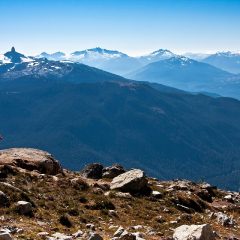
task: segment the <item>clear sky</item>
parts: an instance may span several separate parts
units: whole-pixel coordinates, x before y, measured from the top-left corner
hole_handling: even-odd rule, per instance
[[[240,51],[240,0],[0,0],[0,53],[6,52],[11,46],[15,46],[17,50],[30,55],[39,53],[43,51],[52,52],[59,51],[70,52],[98,46],[110,49],[115,49],[133,55],[140,55],[161,48],[169,49],[177,53],[192,52],[210,52],[226,50]]]

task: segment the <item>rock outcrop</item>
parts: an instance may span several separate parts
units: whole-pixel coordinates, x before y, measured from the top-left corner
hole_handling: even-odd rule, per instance
[[[13,148],[11,149],[1,150],[0,153],[0,165],[8,165],[22,168],[31,171],[36,170],[44,174],[54,175],[59,173],[63,171],[58,161],[54,159],[52,155],[47,152],[40,150],[28,148]]]
[[[147,187],[148,182],[144,172],[141,170],[137,169],[133,169],[118,176],[113,179],[111,183],[110,188],[112,190],[118,190],[124,192],[140,193],[146,190],[148,186]]]

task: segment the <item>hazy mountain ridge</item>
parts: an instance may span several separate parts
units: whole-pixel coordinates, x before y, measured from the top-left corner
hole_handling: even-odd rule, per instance
[[[157,62],[151,63],[125,76],[135,80],[145,81],[149,81],[158,83],[177,88],[187,91],[194,92],[205,92],[205,91],[236,98],[240,99],[240,80],[239,75],[233,74],[220,69],[213,66],[209,64],[197,61],[186,57],[180,56],[176,56],[169,59],[163,60]]]
[[[215,54],[211,55],[201,61],[205,62],[229,72],[233,73],[238,74],[240,73],[240,53],[236,53],[228,51],[229,52],[219,52]]]

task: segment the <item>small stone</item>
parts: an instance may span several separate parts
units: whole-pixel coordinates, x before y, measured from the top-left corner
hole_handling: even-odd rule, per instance
[[[31,216],[33,213],[32,204],[30,202],[24,201],[18,201],[16,204],[16,209],[19,214]]]
[[[9,206],[9,200],[7,196],[4,192],[0,191],[0,207],[5,207]]]
[[[123,232],[124,232],[124,228],[123,227],[119,227],[114,234],[114,237],[120,237]]]
[[[102,177],[102,175],[103,165],[102,165],[98,163],[92,163],[94,164],[90,164],[84,167],[85,168],[81,171],[81,175],[84,177],[94,179],[101,179]]]
[[[59,232],[55,233],[47,240],[72,240],[73,238],[71,236],[65,235],[61,233],[57,233]]]
[[[124,168],[120,165],[117,164],[110,167],[107,167],[103,169],[103,178],[108,178],[112,179],[125,172]]]
[[[48,238],[46,237],[49,236],[49,233],[47,232],[40,232],[36,235],[43,239],[44,239]]]
[[[161,198],[162,197],[162,193],[161,193],[158,191],[152,191],[151,195],[156,198]]]
[[[90,235],[88,239],[89,240],[103,240],[103,238],[97,233],[90,233]]]
[[[94,231],[95,231],[95,225],[93,224],[88,223],[90,224],[86,224],[86,227],[91,230]]]
[[[73,237],[76,238],[81,237],[83,235],[83,231],[79,230],[77,232],[73,234]]]
[[[231,227],[235,225],[235,222],[232,217],[230,217],[227,215],[221,212],[217,212],[219,213],[213,214],[217,217],[217,221],[223,226],[227,227]]]

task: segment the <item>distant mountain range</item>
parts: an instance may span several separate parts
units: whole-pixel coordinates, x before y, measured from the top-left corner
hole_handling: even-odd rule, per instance
[[[158,61],[167,59],[173,57],[180,56],[166,49],[160,49],[149,54],[143,56],[137,57],[131,57],[124,53],[114,50],[109,50],[98,47],[96,48],[88,49],[86,50],[76,51],[68,55],[62,52],[58,52],[50,54],[44,52],[35,57],[42,57],[46,58],[50,60],[70,60],[75,62],[79,62],[108,71],[118,74],[122,75],[133,71],[150,63]],[[233,53],[235,52],[219,52],[215,54],[197,53],[186,53],[182,55],[197,61],[201,61],[212,65],[223,70],[233,73],[238,74],[240,73],[240,53]]]
[[[193,94],[154,83],[132,81],[124,78],[83,64],[66,61],[52,61],[42,58],[38,59],[24,56],[13,50],[3,55],[0,67],[0,130],[5,139],[1,144],[1,148],[14,147],[34,147],[50,151],[58,158],[63,160],[62,165],[78,171],[85,164],[91,162],[101,162],[108,164],[116,162],[121,163],[128,167],[142,167],[146,172],[162,179],[181,178],[187,178],[197,180],[203,179],[225,188],[237,190],[240,186],[239,146],[240,142],[240,102],[234,99],[218,97],[213,98],[202,94]],[[185,58],[174,57],[151,64],[162,62],[194,67],[198,64],[209,65]],[[217,69],[210,67],[215,69],[215,75],[223,74]]]
[[[50,54],[44,52],[37,56],[37,58],[46,58],[50,60],[54,60],[58,61],[61,60],[65,60],[82,63],[91,66],[99,68],[113,73],[122,75],[126,74],[143,66],[152,62],[167,59],[176,55],[168,50],[161,49],[147,55],[139,57],[131,57],[119,51],[103,49],[99,47],[80,51],[76,51],[67,56],[65,53],[59,52],[54,53]]]
[[[129,72],[121,75],[133,80],[144,81],[151,85],[157,87],[153,83],[161,84],[186,91],[193,92],[201,92],[211,96],[218,95],[233,97],[240,99],[240,75],[228,72],[209,64],[191,59],[186,57],[177,55],[168,50],[161,49],[150,54],[136,58],[131,57],[121,52],[97,48],[74,52],[68,57],[63,53],[59,52],[52,54],[43,53],[36,57],[27,57],[17,52],[14,49],[0,56],[0,74],[2,78],[17,78],[21,76],[34,75],[58,77],[64,76],[68,73],[68,78],[76,81],[75,76],[76,72],[81,72],[83,79],[90,66],[95,66],[95,72],[101,71],[107,80],[113,77],[117,79],[121,76],[108,73]],[[93,78],[92,81],[97,80]]]
[[[219,68],[223,69],[223,70],[231,72],[231,73],[240,74],[240,55],[239,53],[225,52],[220,52],[209,56],[208,57],[203,59],[202,61],[212,65]]]
[[[214,93],[219,94],[223,96],[228,96],[240,99],[240,76],[235,74],[230,73],[215,67],[209,64],[192,60],[192,59],[180,56],[176,56],[171,58],[151,63],[125,76],[131,79],[143,81],[149,81],[159,83],[188,91],[195,92],[203,92],[205,91]]]

